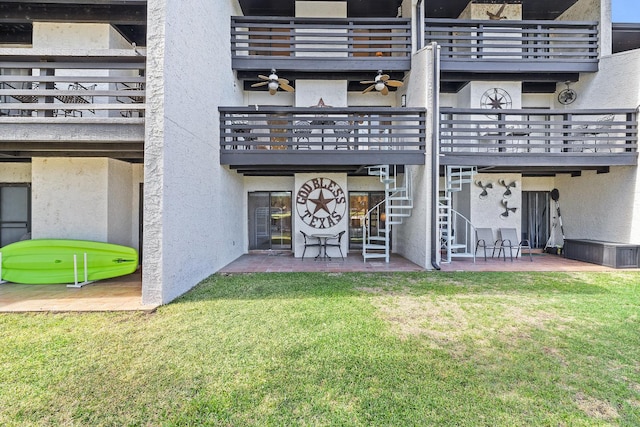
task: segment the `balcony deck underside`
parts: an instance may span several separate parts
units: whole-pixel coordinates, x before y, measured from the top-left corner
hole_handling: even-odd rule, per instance
[[[465,153],[447,154],[440,157],[440,165],[445,166],[449,165],[462,166],[477,166],[479,170],[498,172],[517,172],[535,175],[552,175],[556,173],[571,173],[586,170],[595,170],[602,171],[614,166],[638,166],[638,153],[634,152],[624,153],[599,153],[546,153],[542,155],[533,155],[529,153],[501,153],[497,154],[479,153]]]
[[[289,78],[296,78],[293,73],[316,72],[355,72],[371,74],[374,70],[382,70],[386,72],[401,71],[408,71],[411,67],[411,59],[407,57],[372,57],[368,58],[358,57],[346,57],[342,58],[330,57],[289,57],[267,56],[252,56],[248,57],[237,57],[232,59],[232,69],[239,71],[264,72],[271,68],[277,69],[280,74],[285,75]]]
[[[288,152],[284,150],[255,150],[255,152],[249,151],[221,152],[220,163],[245,174],[256,173],[290,175],[294,173],[315,171],[359,173],[365,166],[375,164],[414,165],[425,165],[425,156],[423,152],[394,150],[297,150],[292,150]]]
[[[34,157],[109,157],[134,162],[142,161],[144,153],[144,119],[130,119],[126,120],[101,118],[99,122],[86,118],[82,119],[48,118],[44,121],[34,118],[20,119],[4,118],[0,123],[0,134],[3,138],[0,142],[0,161],[27,161]],[[17,127],[16,121],[20,123]]]

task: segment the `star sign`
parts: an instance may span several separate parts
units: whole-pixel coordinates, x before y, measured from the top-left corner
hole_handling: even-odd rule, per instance
[[[336,199],[334,198],[325,198],[324,195],[323,190],[320,190],[320,194],[319,194],[318,198],[314,199],[309,198],[308,200],[312,202],[316,205],[313,214],[317,213],[321,209],[325,211],[327,214],[331,214],[331,210],[329,209],[328,204],[332,201]]]
[[[502,109],[502,106],[506,104],[505,103],[502,98],[499,98],[497,94],[492,97],[489,97],[489,105],[490,103],[492,109]]]

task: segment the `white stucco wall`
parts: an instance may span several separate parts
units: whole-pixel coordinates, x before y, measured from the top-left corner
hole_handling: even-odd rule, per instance
[[[148,0],[147,67],[147,111],[145,157],[144,253],[143,266],[143,304],[165,303],[184,293],[200,281],[242,254],[242,246],[234,243],[243,235],[244,227],[242,221],[238,221],[237,212],[242,212],[244,195],[241,175],[219,164],[219,122],[218,105],[243,105],[243,95],[231,67],[229,16],[242,14],[237,1],[214,2],[202,0],[183,2],[164,0]]]
[[[556,182],[560,196],[559,200],[566,238],[579,238],[640,244],[640,188],[637,167],[612,167],[609,173],[598,174],[594,171],[583,171],[581,176],[575,177],[565,174],[556,176]]]
[[[431,202],[432,186],[431,148],[432,122],[433,118],[432,104],[433,94],[439,92],[439,88],[435,87],[431,75],[433,67],[432,59],[433,55],[432,45],[418,51],[412,58],[412,71],[403,88],[407,96],[407,106],[427,108],[426,127],[426,150],[424,166],[406,166],[412,183],[413,208],[410,217],[403,219],[403,225],[393,226],[393,234],[394,252],[425,268],[431,268],[431,222],[433,211]]]
[[[559,20],[582,21],[594,21],[599,22],[599,50],[601,56],[611,55],[611,49],[612,35],[611,26],[611,0],[579,0],[556,19]]]
[[[132,183],[131,164],[107,158],[33,158],[32,163],[32,238],[56,238],[93,240],[131,246],[133,242],[131,231],[132,218],[134,214],[132,206]]]
[[[470,188],[470,215],[469,219],[476,228],[491,228],[496,238],[500,237],[499,228],[516,228],[520,237],[521,226],[523,181],[520,174],[508,173],[491,174],[479,173],[474,176],[474,183]],[[483,185],[492,184],[492,188],[487,188],[487,195],[480,199],[482,188],[476,184],[479,180]],[[507,185],[511,184],[515,182],[517,186],[509,188],[511,195],[507,195],[507,188],[500,183],[502,182]],[[516,212],[508,211],[508,216],[504,216],[507,208],[516,208]]]
[[[68,48],[98,49],[111,47],[110,44],[114,43],[117,34],[109,24],[87,23],[69,23],[47,22],[33,22],[33,47],[43,48],[48,47],[59,49]]]

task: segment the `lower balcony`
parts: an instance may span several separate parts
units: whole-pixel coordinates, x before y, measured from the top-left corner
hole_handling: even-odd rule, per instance
[[[547,110],[533,109],[511,110],[464,109],[442,108],[440,126],[440,163],[444,165],[476,166],[496,170],[520,170],[526,168],[561,170],[602,169],[611,166],[637,165],[638,151],[638,126],[636,109],[582,110]]]
[[[295,172],[319,170],[357,173],[363,170],[364,166],[375,164],[425,164],[426,110],[417,108],[327,107],[300,108],[294,107],[260,107],[220,107],[220,163],[244,173],[258,173],[291,174]]]

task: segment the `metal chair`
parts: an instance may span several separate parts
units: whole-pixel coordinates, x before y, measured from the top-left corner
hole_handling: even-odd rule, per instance
[[[352,124],[347,121],[340,120],[335,122],[335,127],[333,131],[336,138],[336,144],[342,139],[344,139],[346,143],[345,145],[336,145],[336,149],[350,149],[352,148],[348,145],[350,136],[353,130],[348,127]]]
[[[294,147],[297,149],[305,148],[306,149],[310,149],[309,141],[309,137],[312,133],[311,122],[306,120],[303,120],[294,122],[294,126],[293,132],[296,136],[295,137],[298,144]],[[307,145],[299,145],[299,141],[304,140],[305,138],[307,142]]]
[[[302,260],[304,260],[305,252],[306,254],[306,249],[309,247],[316,247],[320,248],[321,244],[319,239],[311,237],[304,232],[300,231],[303,237],[304,241],[304,248],[301,261]]]
[[[325,252],[327,247],[336,247],[339,249],[342,260],[344,260],[344,257],[341,248],[341,242],[342,238],[346,231],[347,230],[342,230],[344,231],[339,232],[335,237],[328,239],[325,245]]]
[[[487,249],[491,249],[492,251],[491,257],[493,258],[495,254],[495,250],[501,247],[500,243],[501,243],[500,239],[494,239],[493,232],[492,228],[476,228],[476,243],[475,254],[481,246],[484,251],[484,256],[485,262],[487,259]]]
[[[503,253],[503,257],[506,261],[506,248],[510,248],[510,257],[513,262],[513,248],[517,248],[516,259],[520,253],[521,249],[528,249],[529,253],[530,261],[533,261],[530,243],[528,239],[519,240],[517,234],[517,230],[514,228],[500,228],[501,242],[499,251],[498,256],[499,257],[501,252]]]

